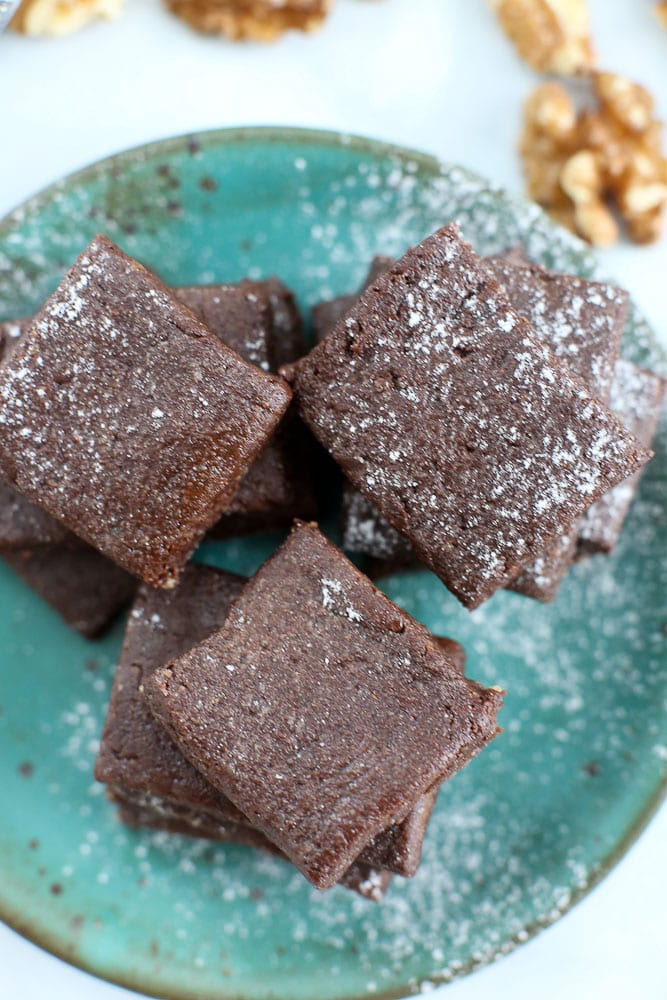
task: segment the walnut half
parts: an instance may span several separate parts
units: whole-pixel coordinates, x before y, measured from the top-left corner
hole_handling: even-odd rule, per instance
[[[11,30],[30,36],[64,36],[75,32],[99,19],[112,20],[119,16],[124,6],[124,0],[23,0],[10,25]]]
[[[224,35],[234,40],[272,41],[286,31],[292,29],[307,31],[315,30],[324,19],[332,6],[334,0],[165,0],[166,6],[177,16],[183,19],[192,27],[204,33]]]
[[[550,83],[539,86],[526,102],[520,149],[529,194],[558,220],[595,245],[607,246],[617,241],[619,230],[616,215],[624,222],[629,237],[637,243],[654,242],[662,231],[667,200],[667,160],[662,152],[662,126],[654,117],[653,97],[642,87],[614,74],[596,73],[591,76],[591,97],[597,104],[576,114],[572,101],[562,84]]]
[[[526,63],[538,71],[568,75],[590,70],[595,62],[590,34],[588,16],[585,0],[488,0],[497,16],[504,31]]]

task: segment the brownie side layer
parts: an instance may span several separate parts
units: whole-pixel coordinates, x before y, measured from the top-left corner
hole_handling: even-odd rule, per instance
[[[2,558],[38,596],[51,606],[70,627],[91,639],[100,635],[116,616],[132,599],[138,585],[136,579],[90,546],[82,545],[75,547],[57,545],[26,551],[3,551]]]
[[[258,831],[244,826],[221,822],[201,811],[185,809],[175,809],[166,801],[156,800],[143,805],[137,803],[133,795],[125,796],[122,789],[111,791],[110,798],[119,806],[118,815],[122,822],[131,827],[138,828],[146,827],[171,833],[239,844],[255,848],[280,857],[284,857],[276,847]],[[356,892],[365,899],[378,902],[384,897],[391,881],[392,873],[357,860],[343,875],[337,884]]]

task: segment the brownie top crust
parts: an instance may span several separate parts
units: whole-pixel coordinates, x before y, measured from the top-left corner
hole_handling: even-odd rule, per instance
[[[144,694],[152,710],[192,762],[278,845],[317,887],[332,886],[374,836],[405,817],[424,793],[457,770],[495,735],[500,694],[467,681],[429,632],[383,596],[315,527],[297,522],[289,538],[246,585],[223,627],[190,652],[157,671],[146,681]]]
[[[229,504],[243,476],[289,405],[290,391],[284,383],[243,360],[223,344],[151,274],[104,237],[98,236],[76,261],[0,371],[0,469],[11,485],[125,568],[155,586],[171,586],[201,537]]]
[[[571,275],[556,273],[533,263],[519,264],[497,257],[484,259],[486,264],[507,295],[515,310],[531,323],[534,334],[552,349],[558,358],[587,385],[591,394],[608,401],[627,313],[628,292],[614,285],[591,281]]]
[[[597,498],[647,461],[650,455],[534,335],[528,322],[519,317],[478,256],[460,239],[457,227],[451,224],[413,248],[369,289],[329,336],[301,361],[282,370],[294,386],[300,413],[349,478],[375,504],[391,525],[410,540],[419,556],[466,606],[475,607],[532,561]]]

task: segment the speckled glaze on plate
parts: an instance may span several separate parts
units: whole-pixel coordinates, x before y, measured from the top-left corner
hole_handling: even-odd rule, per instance
[[[576,566],[551,607],[503,591],[470,615],[426,571],[385,580],[386,592],[429,627],[459,639],[468,649],[470,676],[507,688],[503,737],[444,789],[428,834],[423,867],[414,881],[395,880],[384,905],[369,904],[340,888],[318,895],[288,865],[241,848],[124,830],[91,774],[123,623],[103,641],[91,645],[70,632],[4,566],[0,566],[0,899],[2,919],[46,948],[101,977],[163,998],[304,1000],[405,995],[464,973],[502,954],[560,916],[609,869],[647,820],[661,796],[666,777],[667,611],[667,434],[664,426],[617,553]],[[286,129],[218,131],[159,142],[106,160],[42,192],[0,223],[0,319],[29,314],[55,285],[66,266],[96,231],[103,231],[174,284],[278,275],[298,291],[303,306],[357,286],[373,253],[396,253],[450,219],[460,219],[466,236],[485,254],[520,242],[531,256],[555,267],[588,275],[597,273],[593,256],[536,209],[457,167],[442,166],[427,156],[363,139]],[[198,557],[238,571],[251,572],[279,541],[274,536],[205,547]],[[664,372],[665,362],[642,318],[632,310],[623,352]]]

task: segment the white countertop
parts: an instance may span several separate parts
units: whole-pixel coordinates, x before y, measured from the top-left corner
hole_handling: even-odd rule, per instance
[[[238,45],[198,37],[160,9],[159,0],[130,0],[126,15],[115,24],[95,26],[72,38],[53,41],[0,36],[0,215],[58,177],[110,153],[160,136],[228,125],[287,124],[328,128],[370,135],[419,148],[469,166],[517,191],[522,187],[515,146],[519,128],[520,105],[537,78],[519,63],[481,0],[341,0],[323,31],[313,37],[289,36],[274,46]],[[646,833],[598,889],[555,926],[503,961],[441,991],[448,1000],[479,1000],[490,995],[497,1000],[552,1000],[588,998],[666,1000],[667,984],[663,954],[667,924],[667,806]],[[667,119],[667,36],[651,15],[651,0],[590,0],[597,46],[603,66],[646,83],[656,95],[662,119]],[[0,997],[15,1000],[110,1000],[134,995],[95,980],[59,962],[0,926]],[[624,245],[603,254],[604,267],[630,290],[667,345],[667,238],[651,249]]]

